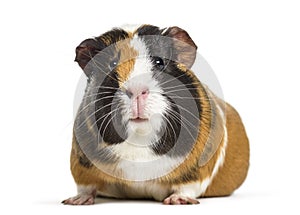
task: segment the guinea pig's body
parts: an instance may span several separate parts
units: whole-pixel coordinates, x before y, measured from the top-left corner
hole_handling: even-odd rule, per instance
[[[76,205],[93,204],[96,196],[120,198],[147,198],[162,201],[166,204],[197,204],[197,197],[220,196],[229,195],[242,184],[246,177],[249,164],[249,145],[243,124],[237,112],[228,104],[217,97],[204,85],[197,78],[190,69],[195,60],[197,47],[185,31],[177,27],[161,29],[154,26],[144,25],[132,30],[114,29],[96,38],[83,41],[76,49],[76,60],[83,69],[87,76],[87,86],[83,100],[74,123],[74,131],[71,156],[71,170],[78,188],[78,195],[62,202]]]

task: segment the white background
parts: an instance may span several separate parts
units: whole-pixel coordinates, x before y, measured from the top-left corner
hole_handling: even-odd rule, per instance
[[[299,139],[300,125],[299,105],[300,41],[300,7],[297,1],[284,0],[280,1],[253,0],[249,1],[234,0],[218,1],[164,1],[160,0],[136,1],[44,1],[11,1],[0,2],[0,22],[1,26],[0,65],[1,74],[0,85],[1,110],[0,115],[1,134],[0,175],[0,214],[12,214],[18,212],[30,213],[105,214],[112,213],[151,214],[163,213],[178,214],[246,214],[279,212],[289,214],[299,214],[299,157],[300,143]],[[74,49],[82,40],[92,36],[96,36],[112,28],[127,23],[148,23],[163,27],[177,25],[187,30],[198,46],[199,52],[209,63],[220,81],[226,100],[238,110],[244,121],[251,144],[251,166],[247,180],[233,196],[224,198],[201,199],[201,205],[172,207],[149,201],[98,200],[99,204],[86,207],[61,206],[60,201],[77,193],[69,169],[69,156],[71,144],[73,109],[73,98],[77,82],[82,71],[74,61]]]

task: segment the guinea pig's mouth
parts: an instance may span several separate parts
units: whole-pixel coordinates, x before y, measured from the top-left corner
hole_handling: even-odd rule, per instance
[[[149,120],[147,118],[143,118],[137,117],[135,118],[131,118],[130,121],[135,123],[139,123],[146,122]]]

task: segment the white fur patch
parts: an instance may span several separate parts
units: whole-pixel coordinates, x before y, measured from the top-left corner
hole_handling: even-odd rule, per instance
[[[96,191],[96,187],[92,185],[77,185],[77,193],[80,194],[91,194]]]
[[[217,173],[219,169],[223,164],[225,160],[226,150],[227,145],[228,141],[228,137],[225,118],[226,117],[223,111],[219,105],[217,104],[216,103],[217,109],[218,109],[220,114],[222,118],[224,131],[223,141],[223,145],[222,145],[220,153],[214,167],[211,178],[213,178]]]
[[[151,142],[147,140],[146,140],[138,135],[134,135],[135,137],[130,138],[123,142],[119,144],[112,146],[112,150],[114,154],[118,156],[121,159],[129,161],[140,162],[148,162],[157,159],[155,154],[153,152],[149,146],[151,146]]]
[[[162,35],[166,33],[169,28],[170,27],[166,28],[165,28],[161,34],[162,34]]]
[[[126,89],[137,89],[146,88],[149,90],[149,94],[145,104],[144,114],[149,120],[152,130],[156,131],[160,130],[163,122],[163,118],[162,116],[165,112],[167,108],[167,102],[165,98],[161,95],[163,92],[159,86],[157,81],[153,78],[153,74],[152,69],[153,65],[149,56],[146,44],[144,42],[141,38],[133,38],[131,41],[131,46],[138,52],[138,56],[136,57],[135,62],[133,69],[130,73],[127,80],[122,86]],[[122,98],[124,106],[123,107],[123,118],[124,122],[128,121],[132,115],[132,111],[130,107],[131,101],[125,94],[120,98]],[[129,122],[132,131],[137,130],[134,128],[138,125]],[[143,126],[147,131],[147,125],[143,124],[139,124],[140,130],[143,130]],[[128,133],[131,135],[129,129]]]
[[[131,33],[135,32],[138,28],[142,26],[141,24],[126,24],[120,27],[122,28],[122,29],[128,32],[132,32]]]
[[[119,176],[127,180],[138,182],[152,180],[160,177],[165,175],[169,173],[179,165],[185,159],[181,157],[174,158],[164,155],[156,155],[153,151],[150,143],[142,139],[142,137],[134,137],[134,139],[129,139],[131,141],[138,141],[136,142],[129,142],[127,140],[122,143],[112,146],[111,147],[112,151],[121,158],[116,168],[117,172],[122,172]]]
[[[172,188],[175,189],[175,193],[181,195],[192,198],[196,198],[200,196],[203,192],[204,193],[207,188],[209,184],[209,180],[207,179],[206,179],[201,182],[196,182],[183,185],[176,187]]]

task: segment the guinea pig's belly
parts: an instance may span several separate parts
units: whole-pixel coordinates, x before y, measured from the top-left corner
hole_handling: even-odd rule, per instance
[[[161,201],[167,197],[171,193],[171,189],[170,186],[166,185],[162,185],[157,182],[153,181],[146,181],[144,182],[128,182],[125,184],[121,183],[107,184],[104,189],[104,190],[99,191],[98,189],[97,194],[100,196],[106,197],[123,198],[143,198],[147,199],[147,198],[151,199],[153,198],[159,201]]]

